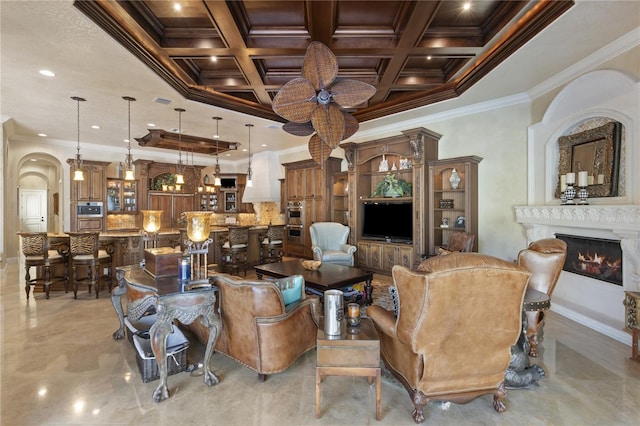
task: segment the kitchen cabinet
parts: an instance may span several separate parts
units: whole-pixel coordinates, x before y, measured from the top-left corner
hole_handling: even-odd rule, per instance
[[[107,213],[130,213],[134,214],[137,210],[137,181],[128,181],[117,179],[107,178],[107,195],[106,197]]]
[[[159,191],[149,191],[148,196],[148,210],[163,210],[161,229],[174,229],[179,227],[179,220],[182,212],[195,211],[195,198],[194,194],[175,193]]]
[[[82,167],[84,177],[83,181],[73,181],[74,168],[74,159],[68,159],[67,162],[71,167],[70,172],[70,202],[71,206],[70,219],[70,232],[99,232],[104,230],[105,224],[104,212],[102,217],[78,218],[77,211],[78,202],[105,202],[106,178],[106,170],[110,163],[98,161],[83,160]]]
[[[282,164],[285,168],[286,201],[295,201],[302,202],[303,208],[303,220],[304,234],[301,241],[291,242],[285,241],[285,255],[312,258],[311,243],[309,227],[314,222],[332,221],[331,197],[334,174],[340,171],[342,159],[330,157],[323,165],[319,165],[312,159]]]

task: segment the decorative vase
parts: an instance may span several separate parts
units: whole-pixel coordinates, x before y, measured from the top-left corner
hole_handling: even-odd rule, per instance
[[[456,169],[454,168],[451,173],[451,175],[449,179],[452,189],[458,189],[461,179]]]

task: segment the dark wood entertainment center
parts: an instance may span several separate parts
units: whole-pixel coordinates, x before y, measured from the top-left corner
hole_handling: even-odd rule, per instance
[[[477,165],[483,158],[473,156],[438,160],[438,145],[441,135],[424,128],[404,130],[401,135],[360,143],[346,143],[339,145],[344,149],[348,165],[348,201],[351,232],[349,241],[358,247],[356,254],[358,267],[389,274],[393,265],[400,264],[413,270],[425,256],[434,254],[438,246],[445,244],[449,233],[455,231],[465,231],[477,234]],[[363,237],[363,203],[412,203],[413,238],[409,241],[396,241],[392,239]],[[372,197],[377,184],[389,173],[412,184],[411,196],[397,197]],[[448,179],[454,167],[460,173],[461,181],[457,189],[450,189]],[[441,219],[455,214],[449,228],[441,228]],[[440,199],[453,199],[453,207],[440,206]],[[461,217],[465,219],[457,222],[462,227],[455,227],[456,219]],[[385,159],[387,167],[380,167]]]

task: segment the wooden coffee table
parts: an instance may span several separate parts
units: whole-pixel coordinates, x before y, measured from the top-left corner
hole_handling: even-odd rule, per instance
[[[370,305],[372,302],[372,283],[373,273],[359,268],[326,263],[323,263],[317,270],[313,271],[305,269],[301,263],[301,259],[296,259],[260,265],[254,267],[258,279],[262,279],[264,275],[277,278],[282,278],[294,275],[302,275],[305,281],[305,286],[319,290],[323,292],[330,289],[338,289],[361,282],[365,281],[366,303]]]
[[[316,418],[320,418],[321,408],[321,384],[323,376],[363,376],[368,378],[368,383],[372,384],[372,378],[375,377],[376,389],[376,419],[381,420],[381,378],[380,355],[380,344],[378,336],[372,321],[368,318],[362,318],[357,334],[346,333],[338,338],[325,335],[322,326],[318,328],[317,337],[316,397],[316,408],[315,412]]]

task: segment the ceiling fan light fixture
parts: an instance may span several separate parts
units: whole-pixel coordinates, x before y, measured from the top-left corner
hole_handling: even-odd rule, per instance
[[[73,181],[84,181],[84,174],[82,168],[82,160],[80,154],[80,102],[86,101],[86,99],[74,96],[70,98],[75,100],[77,104],[77,152],[76,156],[74,160],[74,172]]]
[[[125,174],[124,179],[127,181],[131,181],[135,180],[135,167],[131,153],[131,102],[136,100],[135,98],[127,96],[123,96],[123,99],[127,101],[128,105],[128,138],[127,140],[128,144],[127,148],[127,152],[124,163],[125,169]]]
[[[347,113],[340,108],[352,108],[364,104],[375,94],[376,90],[374,86],[360,81],[348,79],[336,80],[338,73],[338,62],[336,57],[328,47],[314,40],[309,45],[305,54],[302,70],[302,78],[296,78],[284,84],[275,97],[273,103],[273,111],[295,125],[284,125],[283,130],[298,136],[316,133],[310,140],[310,152],[314,158],[325,158],[323,147],[321,155],[313,155],[319,145],[313,137],[317,135],[330,151],[336,148],[340,142],[354,134],[358,128],[357,120],[347,117]]]

